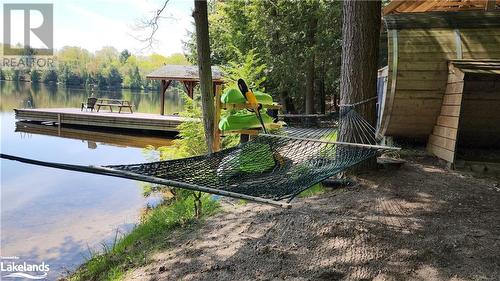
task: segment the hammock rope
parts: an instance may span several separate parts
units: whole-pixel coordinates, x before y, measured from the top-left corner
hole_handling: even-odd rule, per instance
[[[300,193],[308,188],[374,156],[381,151],[397,149],[397,148],[378,145],[378,138],[373,127],[350,107],[341,110],[339,128],[286,128],[282,134],[261,134],[251,141],[238,146],[210,154],[182,159],[125,165],[93,166],[85,166],[46,162],[2,154],[1,158],[19,161],[26,163],[82,172],[125,178],[192,190],[255,201],[260,203],[276,205],[287,208],[291,206],[289,202]],[[345,128],[353,132],[355,143],[337,141],[337,132]]]

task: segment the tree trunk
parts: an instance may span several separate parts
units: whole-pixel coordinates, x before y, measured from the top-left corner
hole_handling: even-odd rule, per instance
[[[201,0],[194,0],[194,7],[193,16],[195,20],[197,49],[198,56],[197,57],[200,81],[200,86],[205,136],[209,153],[214,152],[214,119],[215,115],[213,87],[211,67],[210,54],[208,20],[207,1]]]
[[[340,90],[340,104],[343,105],[359,102],[376,96],[376,87],[377,71],[378,53],[381,18],[381,1],[344,1],[343,6],[342,49],[342,56]],[[354,107],[369,123],[375,126],[376,117],[375,102],[371,101]],[[356,132],[346,126],[341,126],[339,140],[347,142],[355,142],[355,137]],[[341,108],[341,114],[344,109]]]
[[[325,81],[324,83],[325,77],[325,66],[322,64],[320,68],[320,72],[317,78],[315,87],[317,92],[318,101],[318,105],[319,111],[322,115],[326,113],[326,100]]]
[[[315,37],[317,26],[318,20],[316,17],[312,17],[308,23],[307,37],[309,48],[309,56],[306,62],[306,87],[305,108],[306,114],[312,114],[316,113],[315,110],[314,89],[315,71],[315,53],[314,49],[315,41]]]

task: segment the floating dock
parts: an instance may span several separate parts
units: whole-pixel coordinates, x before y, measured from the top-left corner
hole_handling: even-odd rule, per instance
[[[124,129],[143,130],[174,132],[178,132],[177,126],[188,119],[179,116],[165,115],[160,115],[144,113],[121,113],[105,111],[95,112],[97,111],[82,111],[78,108],[41,108],[39,109],[14,109],[16,119],[22,121],[51,122],[61,125],[73,125],[112,128]]]

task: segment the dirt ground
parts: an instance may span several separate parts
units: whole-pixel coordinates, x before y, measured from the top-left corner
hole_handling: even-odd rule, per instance
[[[250,203],[244,206],[225,204],[224,212],[210,218],[198,229],[189,233],[178,234],[164,238],[173,241],[171,250],[155,254],[153,263],[128,273],[125,280],[380,280],[500,280],[500,188],[498,178],[483,178],[441,168],[432,157],[412,157],[400,170],[382,170],[362,175],[358,178],[358,184],[352,187],[333,190],[313,197],[297,199],[292,209],[287,210]]]

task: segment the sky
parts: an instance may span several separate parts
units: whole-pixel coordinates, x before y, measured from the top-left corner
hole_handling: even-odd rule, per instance
[[[151,18],[154,12],[163,6],[164,0],[38,0],[29,0],[25,1],[7,0],[1,3],[52,3],[54,12],[54,46],[56,50],[66,46],[78,46],[93,52],[105,46],[113,46],[119,51],[126,49],[135,54],[144,55],[155,53],[166,55],[183,52],[182,41],[186,41],[188,32],[194,29],[192,16],[193,0],[169,0],[163,15],[167,17],[161,19],[155,38],[157,41],[152,48],[146,48],[148,44],[135,39],[144,37],[149,32],[136,28],[141,19]],[[11,15],[11,24],[12,43],[24,42],[21,30],[24,25],[22,11],[14,11]],[[39,12],[32,11],[30,15],[31,27],[37,27],[43,22],[43,18]],[[34,35],[30,37],[32,41],[31,45],[37,47],[44,46]],[[3,44],[3,26],[0,30],[2,35],[0,40]],[[0,15],[3,19],[3,5]]]

